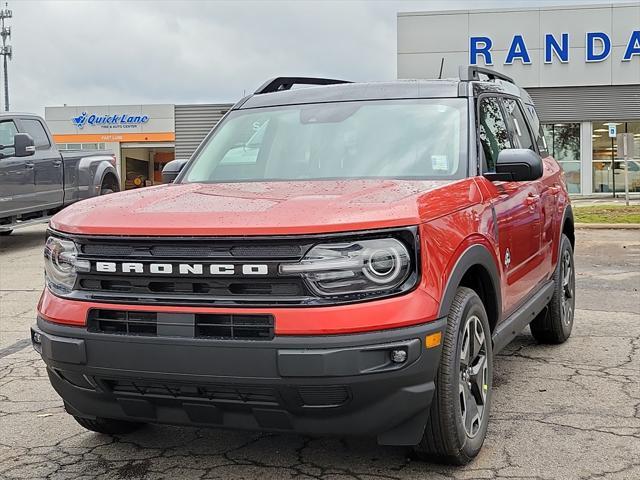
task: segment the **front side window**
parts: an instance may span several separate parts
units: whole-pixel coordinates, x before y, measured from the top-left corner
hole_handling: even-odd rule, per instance
[[[14,122],[10,120],[0,122],[0,145],[5,146],[11,146],[10,148],[6,148],[1,151],[2,155],[6,157],[15,155],[15,151],[13,147],[14,143],[14,137],[17,132],[16,126]]]
[[[454,179],[467,176],[466,131],[467,108],[464,99],[442,99],[344,102],[286,106],[233,111],[209,139],[183,176],[182,182],[215,182],[371,178]]]
[[[31,136],[34,142],[36,149],[45,149],[50,147],[49,138],[40,121],[33,119],[22,119],[21,122],[22,126],[26,132]]]
[[[499,99],[494,97],[484,97],[480,99],[479,116],[479,137],[486,162],[485,170],[491,172],[495,171],[498,156],[500,152],[505,149],[511,148],[511,145],[507,128],[502,112]]]
[[[509,121],[510,128],[514,145],[518,148],[536,151],[534,144],[525,119],[521,109],[516,100],[509,98],[505,98],[503,101],[505,112]]]

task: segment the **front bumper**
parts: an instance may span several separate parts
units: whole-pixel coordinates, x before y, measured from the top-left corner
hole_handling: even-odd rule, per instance
[[[446,322],[442,319],[410,327],[358,334],[323,336],[277,336],[271,341],[248,341],[128,336],[88,332],[85,328],[64,326],[48,322],[39,317],[32,329],[32,340],[45,361],[52,385],[63,399],[68,413],[83,417],[102,417],[156,423],[196,425],[268,431],[287,431],[308,434],[377,436],[379,443],[393,445],[414,445],[420,441],[428,415],[442,345],[426,349],[425,336],[445,330]],[[408,358],[404,363],[393,363],[390,352],[395,349],[405,350]]]

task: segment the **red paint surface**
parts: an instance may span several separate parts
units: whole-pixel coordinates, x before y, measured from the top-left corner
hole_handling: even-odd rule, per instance
[[[391,298],[341,306],[296,308],[226,308],[155,306],[128,305],[74,301],[60,298],[45,290],[38,312],[50,322],[75,326],[85,326],[88,312],[91,308],[137,311],[147,311],[171,313],[179,312],[200,313],[272,314],[275,318],[275,334],[280,335],[315,335],[342,334],[403,327],[427,322],[437,316],[438,303],[422,290],[417,289],[406,295]]]
[[[38,310],[42,315],[54,322],[82,326],[91,307],[150,311],[212,313],[272,313],[276,320],[276,333],[280,335],[351,333],[394,328],[427,322],[436,318],[445,286],[458,258],[471,245],[482,244],[491,252],[501,277],[503,318],[512,312],[538,284],[549,277],[555,267],[562,215],[568,199],[560,167],[551,157],[544,159],[544,177],[535,182],[491,182],[482,176],[452,182],[387,180],[362,180],[173,185],[146,188],[97,198],[75,204],[53,217],[51,227],[62,232],[97,235],[192,236],[285,235],[377,229],[397,226],[420,225],[422,276],[415,290],[402,296],[347,305],[326,307],[252,308],[212,308],[111,305],[64,300],[45,292]],[[505,253],[509,248],[511,264],[505,268]]]
[[[419,201],[427,192],[444,188],[449,182],[381,180],[352,180],[348,181],[263,182],[216,184],[163,185],[94,198],[72,205],[56,215],[51,221],[52,229],[79,234],[116,235],[212,236],[221,235],[278,235],[335,232],[420,224],[426,206]]]

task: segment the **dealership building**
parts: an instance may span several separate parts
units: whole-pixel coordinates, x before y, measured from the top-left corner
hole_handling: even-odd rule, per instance
[[[230,108],[232,104],[200,104],[194,105],[148,104],[144,105],[60,106],[62,107],[45,107],[45,119],[53,135],[54,140],[60,149],[81,149],[85,150],[108,149],[115,153],[117,160],[117,165],[121,178],[121,189],[136,188],[160,183],[162,167],[168,162],[176,158],[188,158],[211,129]]]
[[[605,196],[624,191],[624,166],[618,146],[618,134],[631,133],[633,160],[628,162],[629,191],[640,194],[640,2],[583,6],[416,12],[399,13],[397,17],[397,72],[399,78],[418,78],[457,77],[460,64],[486,66],[505,73],[526,89],[533,98],[544,127],[549,150],[563,166],[571,195]],[[123,190],[160,183],[163,164],[175,158],[189,158],[206,134],[230,108],[232,104],[204,104],[194,105],[151,104],[147,105],[92,105],[49,107],[45,108],[45,118],[60,149],[110,149],[117,155]]]
[[[397,19],[397,78],[437,78],[442,70],[442,77],[457,77],[459,65],[473,64],[497,70],[511,77],[529,92],[545,125],[545,136],[551,152],[564,168],[570,192],[574,195],[607,195],[624,191],[624,167],[617,143],[618,133],[633,134],[633,161],[629,162],[629,190],[640,193],[640,1],[630,3],[580,6],[399,13]]]

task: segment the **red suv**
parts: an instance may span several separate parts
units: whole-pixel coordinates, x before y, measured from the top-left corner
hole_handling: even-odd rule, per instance
[[[173,183],[87,200],[67,208],[52,219],[45,248],[46,283],[31,341],[46,363],[52,385],[64,400],[65,408],[84,427],[101,433],[123,433],[148,422],[332,435],[373,435],[380,444],[413,446],[420,455],[455,464],[467,463],[478,453],[485,437],[491,402],[493,357],[529,324],[536,340],[560,344],[570,336],[574,314],[573,219],[561,168],[548,152],[530,96],[509,78],[489,70],[466,66],[457,80],[350,83],[331,79],[276,78],[236,104],[213,130],[188,162],[174,162],[165,173],[180,171]],[[297,83],[313,87],[291,89]]]

